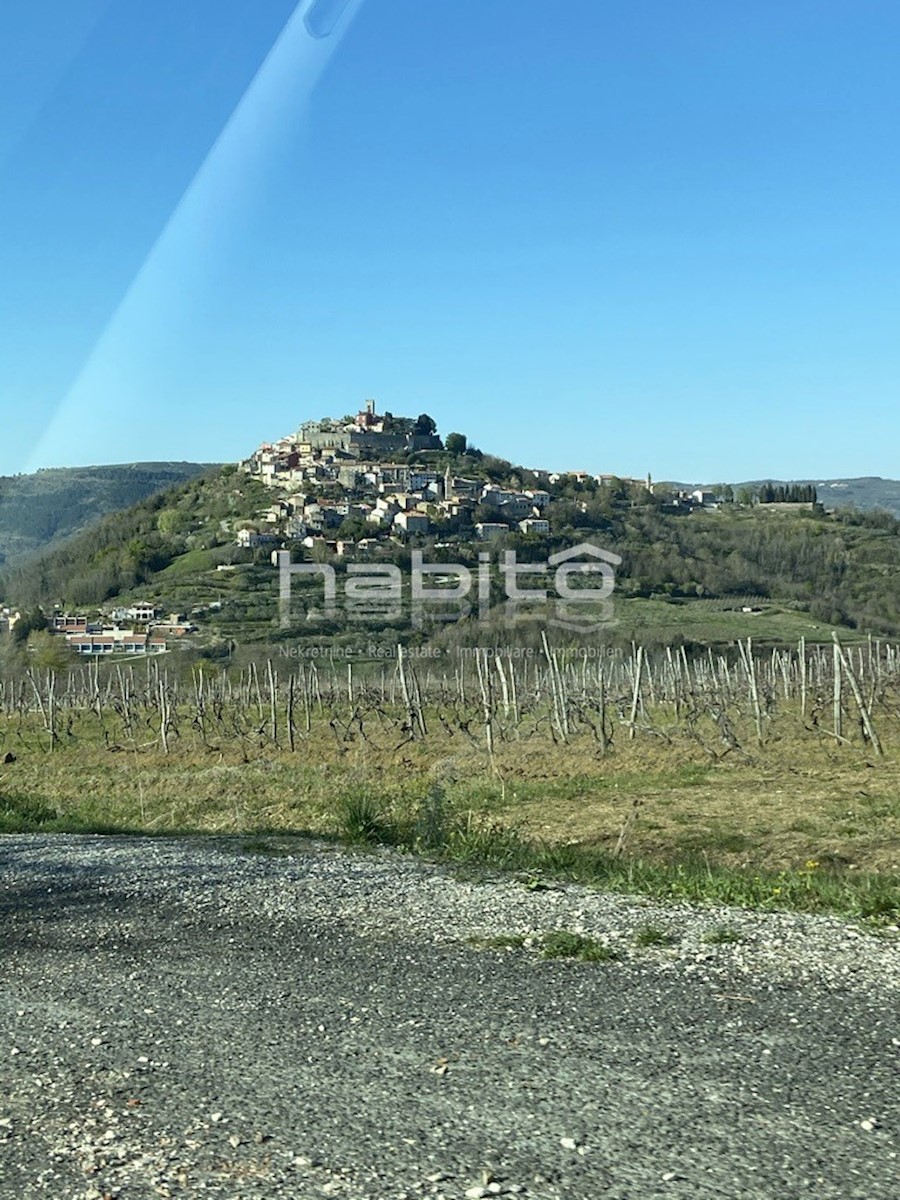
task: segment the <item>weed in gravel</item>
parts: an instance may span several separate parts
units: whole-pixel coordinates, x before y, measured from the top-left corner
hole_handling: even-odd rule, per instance
[[[591,937],[567,930],[555,930],[544,935],[541,942],[541,950],[543,957],[550,959],[563,958],[575,959],[579,961],[596,963],[613,961],[618,958],[617,952],[607,945]]]
[[[656,947],[673,945],[677,939],[669,930],[661,926],[653,924],[645,924],[636,929],[633,939],[636,946],[641,947]]]
[[[544,879],[537,877],[525,875],[520,877],[518,881],[529,891],[535,892],[556,890],[558,886]]]
[[[725,924],[719,924],[710,929],[703,937],[703,941],[708,944],[716,945],[733,944],[741,942],[743,939],[739,931],[733,927]]]
[[[496,936],[478,937],[472,937],[467,940],[471,945],[479,949],[510,950],[523,948],[526,939],[524,935],[510,934],[501,934]]]

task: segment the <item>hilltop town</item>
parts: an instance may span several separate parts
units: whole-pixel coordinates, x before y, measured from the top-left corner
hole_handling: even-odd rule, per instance
[[[564,480],[577,487],[610,483],[645,491],[650,480],[620,480],[579,471],[566,474],[524,469],[480,452],[459,432],[440,438],[434,418],[424,413],[415,418],[378,412],[375,401],[369,399],[355,415],[303,422],[296,433],[262,444],[236,466],[241,515],[213,521],[200,512],[179,510],[173,530],[186,552],[211,553],[217,560],[208,566],[221,582],[216,589],[198,577],[196,593],[216,592],[202,604],[194,593],[182,611],[169,611],[185,595],[167,587],[163,600],[132,594],[130,603],[68,608],[61,599],[44,618],[7,607],[0,616],[0,633],[26,632],[58,638],[77,656],[134,658],[159,655],[179,644],[190,645],[224,607],[218,596],[228,577],[252,563],[266,562],[285,546],[299,556],[357,559],[393,556],[406,545],[427,539],[472,542],[511,538],[545,539],[552,532],[547,510]],[[166,518],[162,516],[152,537],[157,540]]]
[[[280,553],[353,574],[369,559],[408,571],[414,550],[436,555],[436,561],[475,562],[476,550],[493,563],[509,550],[534,563],[597,539],[628,565],[616,578],[616,604],[634,625],[685,623],[690,603],[700,639],[725,640],[759,616],[754,632],[777,640],[821,636],[820,620],[837,626],[859,620],[878,630],[892,628],[894,609],[883,593],[881,565],[835,576],[834,556],[842,545],[866,543],[865,562],[881,563],[895,523],[887,514],[832,516],[818,503],[815,486],[806,484],[696,487],[584,471],[525,468],[477,449],[462,432],[440,433],[431,415],[397,416],[367,400],[355,414],[304,421],[294,433],[261,444],[246,457],[151,496],[46,554],[5,573],[0,629],[7,643],[39,650],[37,658],[149,659],[181,646],[197,653],[230,654],[235,647],[277,639],[276,592],[270,572]],[[809,578],[797,579],[794,564],[802,553],[810,562]],[[315,621],[301,634],[317,636]],[[328,636],[350,636],[335,627]]]
[[[491,482],[477,468],[484,455],[468,445],[465,435],[452,432],[444,442],[438,435],[435,421],[425,413],[414,419],[378,413],[372,399],[354,417],[305,422],[296,434],[261,445],[240,467],[273,491],[273,504],[260,514],[261,520],[237,531],[236,544],[245,549],[279,546],[286,538],[312,549],[320,547],[341,557],[370,554],[384,540],[431,534],[490,540],[516,533],[543,538],[551,533],[547,512],[552,488],[564,475],[535,469],[518,473],[528,478],[520,489]],[[455,462],[471,462],[471,474],[456,473],[448,463],[441,470],[427,461],[441,450]],[[578,481],[610,482],[615,477],[573,472],[568,477]],[[622,481],[653,489],[650,479]]]

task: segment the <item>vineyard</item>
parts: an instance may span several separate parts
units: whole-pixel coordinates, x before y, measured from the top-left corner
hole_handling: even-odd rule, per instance
[[[835,643],[761,652],[748,640],[728,655],[634,648],[575,655],[544,642],[539,652],[463,650],[450,662],[400,650],[386,663],[269,660],[235,671],[195,668],[187,679],[160,660],[128,665],[94,664],[62,674],[34,671],[0,684],[0,783],[0,828],[197,832],[264,837],[300,832],[439,849],[510,865],[533,863],[572,869],[586,856],[628,870],[732,872],[767,884],[777,875],[814,891],[820,879],[875,880],[890,891],[900,855],[897,750],[900,745],[900,647],[877,641],[846,648]]]

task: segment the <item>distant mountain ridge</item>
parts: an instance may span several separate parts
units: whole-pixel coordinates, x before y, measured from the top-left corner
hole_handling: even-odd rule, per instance
[[[32,474],[0,477],[0,565],[12,563],[81,531],[103,516],[129,507],[150,495],[202,474],[216,465],[185,462],[147,462],[130,464],[44,469]]]
[[[900,480],[877,477],[836,478],[823,480],[819,478],[793,479],[786,480],[769,477],[761,479],[730,484],[736,492],[742,488],[755,490],[768,483],[775,485],[811,485],[817,488],[819,501],[827,508],[854,506],[861,510],[883,509],[900,518]],[[722,480],[713,484],[673,483],[673,487],[691,489],[702,486],[706,488],[721,486]]]

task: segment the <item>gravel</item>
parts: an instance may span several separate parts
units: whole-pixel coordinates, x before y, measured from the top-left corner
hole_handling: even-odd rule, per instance
[[[397,1199],[515,1195],[543,1200],[652,1200],[656,1197],[897,1200],[897,1069],[900,947],[896,929],[877,936],[840,919],[656,904],[571,886],[532,890],[511,878],[460,879],[445,869],[388,851],[351,855],[322,844],[289,842],[289,855],[243,853],[241,840],[37,836],[0,837],[0,1197],[84,1200],[178,1196]],[[542,958],[541,937],[556,928],[590,935],[618,952],[613,962],[587,963]],[[500,936],[523,939],[520,949],[475,949]],[[664,945],[642,945],[648,925],[668,934]],[[724,928],[737,941],[711,942]]]

